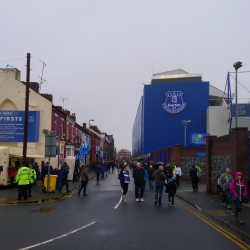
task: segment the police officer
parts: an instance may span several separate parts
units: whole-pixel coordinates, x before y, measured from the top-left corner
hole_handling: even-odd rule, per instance
[[[176,173],[177,167],[175,165],[173,168],[173,177],[176,177]]]
[[[16,200],[21,200],[22,196],[24,197],[24,200],[27,200],[27,190],[28,186],[30,183],[31,172],[29,168],[25,166],[27,165],[26,161],[22,161],[21,167],[18,171],[16,175],[16,181],[18,184],[18,199]]]
[[[33,165],[31,164],[29,164],[30,174],[30,184],[28,186],[28,196],[31,197],[32,197],[31,194],[31,189],[35,180],[36,180],[36,172],[34,168],[33,170]]]
[[[201,168],[197,165],[199,164],[195,163],[195,168],[198,170],[196,171],[200,173],[197,174],[198,179],[198,183],[202,181],[201,180],[199,176],[203,175],[201,173]]]

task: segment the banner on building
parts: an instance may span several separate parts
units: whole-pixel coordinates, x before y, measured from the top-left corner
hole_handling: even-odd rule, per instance
[[[6,110],[4,111],[0,111],[0,142],[23,142],[24,130],[25,111],[10,111]],[[39,135],[40,115],[40,111],[29,111],[28,126],[28,136],[27,141],[30,142],[39,142]]]
[[[206,136],[208,136],[211,134],[205,134],[191,133],[190,136],[190,144],[194,146],[205,146],[206,144]]]

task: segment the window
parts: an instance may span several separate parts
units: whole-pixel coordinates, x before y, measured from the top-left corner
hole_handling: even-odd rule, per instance
[[[69,123],[67,121],[67,138],[65,139],[68,139],[69,129]]]
[[[71,129],[71,140],[74,141],[74,137],[73,130],[74,129],[72,124]]]
[[[64,131],[64,128],[63,130],[64,126],[64,121],[62,119],[61,124],[61,133],[62,135],[60,136],[64,137],[64,133],[63,135]]]
[[[57,123],[58,117],[55,117],[55,129],[54,130],[57,135]]]
[[[68,148],[66,150],[66,157],[71,156],[71,150],[72,149]]]

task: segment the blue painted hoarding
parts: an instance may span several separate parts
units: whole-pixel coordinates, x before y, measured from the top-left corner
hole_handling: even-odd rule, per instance
[[[0,111],[0,142],[23,142],[24,129],[25,111],[9,111],[5,110],[7,111]],[[39,142],[39,135],[40,115],[40,111],[29,111],[28,128],[28,142]]]
[[[142,125],[143,129],[142,138],[142,154],[146,154],[157,150],[178,144],[184,145],[184,126],[182,123],[183,120],[192,120],[186,127],[188,136],[191,133],[195,133],[198,131],[202,134],[206,134],[206,111],[209,106],[209,82],[195,82],[189,83],[183,83],[153,84],[144,86],[143,105],[143,116]],[[187,145],[190,146],[190,139],[187,135]]]
[[[196,157],[206,157],[206,153],[202,152],[196,152]]]
[[[238,117],[250,117],[250,104],[238,104]],[[233,104],[232,111],[232,116],[235,117],[236,110],[236,106],[237,105]]]

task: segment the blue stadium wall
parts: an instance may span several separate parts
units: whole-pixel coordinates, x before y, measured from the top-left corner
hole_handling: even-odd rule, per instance
[[[209,82],[195,82],[193,83],[156,84],[144,86],[144,94],[141,100],[140,105],[142,104],[142,108],[139,107],[136,118],[137,124],[136,122],[134,125],[133,132],[133,156],[140,154],[147,154],[153,151],[177,144],[184,146],[184,126],[181,122],[184,120],[192,120],[187,127],[187,147],[190,143],[189,138],[190,133],[206,133],[206,111],[209,106]],[[175,114],[171,114],[165,111],[162,105],[166,102],[166,93],[169,91],[181,91],[183,94],[183,101],[186,105],[185,109],[179,113]],[[142,123],[138,122],[137,120],[140,120],[140,116],[142,119]],[[138,145],[135,150],[134,145]],[[141,133],[139,137],[138,132]]]

